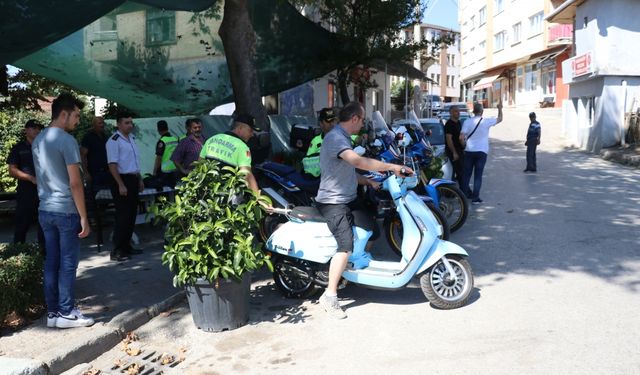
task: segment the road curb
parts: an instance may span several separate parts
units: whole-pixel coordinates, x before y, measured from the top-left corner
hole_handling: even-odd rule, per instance
[[[97,335],[95,331],[91,333],[91,338],[80,334],[77,341],[70,343],[66,343],[61,347],[46,352],[39,358],[33,359],[3,358],[0,363],[7,364],[9,370],[8,375],[33,375],[60,374],[73,368],[93,360],[116,345],[125,337],[127,333],[136,329],[168,309],[181,303],[186,296],[185,291],[180,291],[161,301],[146,308],[128,310],[116,316],[102,327]]]

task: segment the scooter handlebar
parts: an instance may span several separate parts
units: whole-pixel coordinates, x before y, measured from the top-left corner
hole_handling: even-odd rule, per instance
[[[272,207],[265,210],[269,213],[272,214],[286,215],[284,216],[290,215],[291,209],[284,208],[280,208]]]

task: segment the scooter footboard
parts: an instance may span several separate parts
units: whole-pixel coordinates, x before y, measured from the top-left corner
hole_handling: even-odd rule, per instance
[[[465,256],[468,256],[468,253],[460,246],[452,242],[447,241],[443,240],[439,240],[432,251],[430,255],[426,257],[424,262],[419,268],[416,274],[420,274],[426,271],[430,267],[438,261],[444,256],[448,254],[457,254]]]

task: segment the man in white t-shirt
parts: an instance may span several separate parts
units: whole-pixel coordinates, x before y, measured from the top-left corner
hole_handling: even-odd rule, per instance
[[[460,137],[461,142],[465,147],[463,183],[462,188],[468,198],[472,199],[472,204],[479,204],[483,202],[480,198],[480,191],[482,183],[482,176],[489,148],[489,132],[491,127],[501,122],[503,118],[502,107],[502,102],[500,101],[497,106],[498,112],[498,117],[485,118],[482,116],[483,112],[483,107],[481,103],[474,103],[473,109],[474,117],[467,119],[462,126]],[[473,186],[473,191],[470,189],[469,184],[472,174],[474,175]]]

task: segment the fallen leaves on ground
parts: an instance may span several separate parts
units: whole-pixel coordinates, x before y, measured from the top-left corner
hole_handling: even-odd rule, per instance
[[[97,375],[101,374],[101,371],[92,367],[91,366],[88,370],[83,373],[83,375]]]

